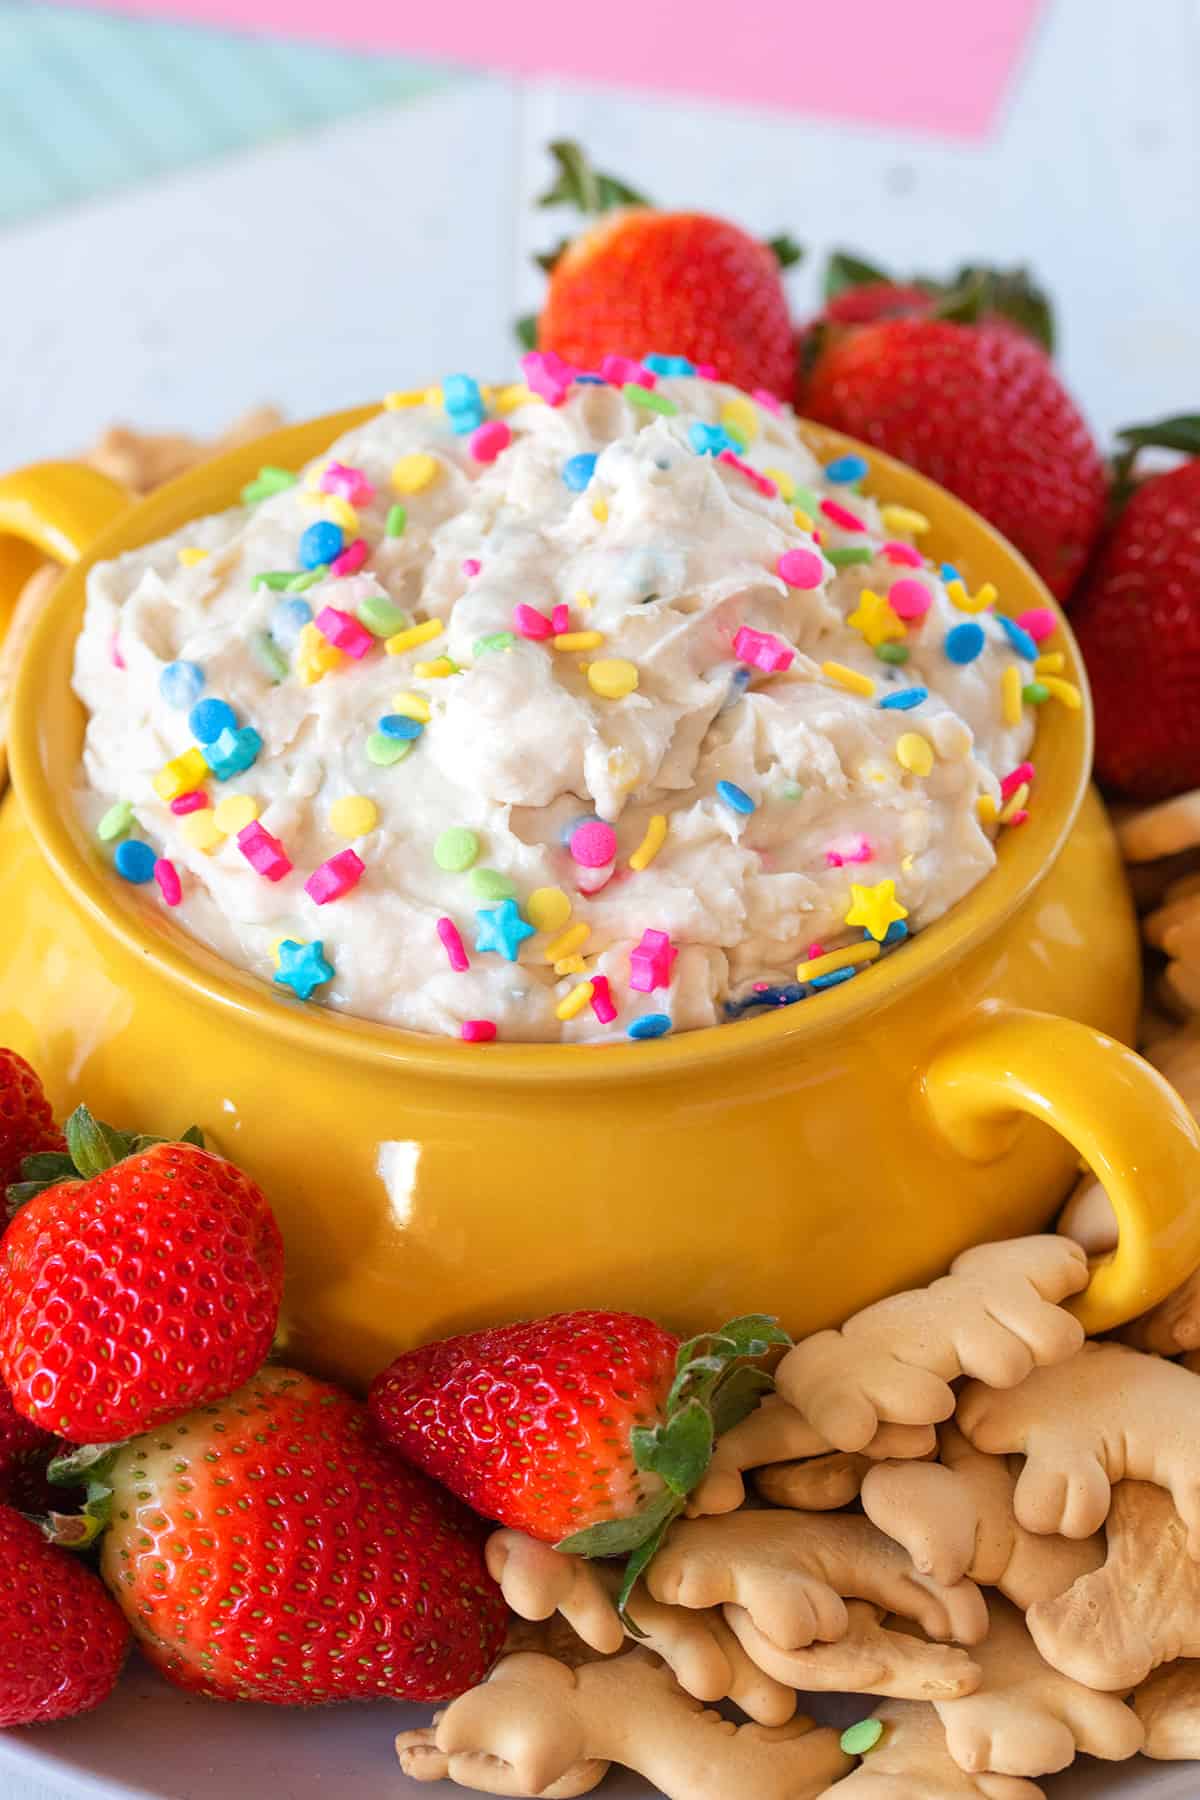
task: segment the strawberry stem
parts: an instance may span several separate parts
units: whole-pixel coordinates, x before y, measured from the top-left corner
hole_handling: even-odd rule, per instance
[[[653,204],[643,195],[620,179],[597,171],[580,145],[572,140],[554,140],[547,147],[558,166],[558,174],[552,185],[537,201],[542,208],[568,204],[586,215],[596,215],[623,206],[649,207]]]
[[[21,1181],[9,1185],[5,1194],[9,1218],[40,1193],[64,1181],[93,1178],[129,1157],[141,1154],[154,1145],[176,1141],[204,1149],[204,1138],[199,1126],[192,1126],[176,1140],[145,1134],[125,1133],[95,1118],[85,1105],[79,1105],[67,1121],[64,1130],[68,1146],[67,1152],[38,1152],[24,1158],[20,1166]]]

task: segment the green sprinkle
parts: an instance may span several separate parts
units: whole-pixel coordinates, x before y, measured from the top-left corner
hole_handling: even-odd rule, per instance
[[[664,395],[635,383],[625,383],[622,392],[628,402],[645,410],[668,416],[676,415],[679,410],[677,404]]]
[[[779,790],[782,798],[789,801],[797,801],[803,797],[805,790],[803,786],[794,782],[785,782]]]
[[[819,496],[812,490],[806,487],[797,485],[788,504],[801,510],[814,518],[819,511],[820,501]]]
[[[252,505],[290,488],[296,484],[298,478],[294,473],[272,465],[265,465],[260,469],[256,478],[242,490],[241,497],[243,504]]]
[[[404,505],[396,503],[389,508],[386,519],[385,530],[388,538],[398,538],[404,534],[407,521],[407,511]]]
[[[386,638],[407,627],[411,622],[407,613],[385,594],[371,594],[360,602],[357,609],[357,617],[375,636]]]
[[[858,564],[869,564],[874,558],[874,551],[865,547],[847,547],[832,549],[823,548],[823,553],[828,561],[836,567],[841,568]]]
[[[286,655],[267,631],[255,632],[249,641],[249,648],[261,667],[275,683],[285,680],[290,671],[290,664]]]
[[[480,849],[479,840],[475,832],[466,827],[450,827],[439,834],[434,846],[434,860],[440,868],[447,872],[462,873],[471,867],[477,859]]]
[[[1050,691],[1044,684],[1035,681],[1025,685],[1022,689],[1022,699],[1025,703],[1038,705],[1047,701],[1050,696]]]
[[[864,1756],[876,1747],[883,1735],[884,1726],[878,1718],[867,1718],[856,1723],[843,1732],[840,1741],[841,1749],[845,1754],[853,1756]]]
[[[472,870],[470,882],[473,893],[482,900],[493,902],[501,902],[516,896],[516,885],[506,876],[497,871],[486,868]]]
[[[473,646],[473,654],[477,657],[491,652],[505,650],[511,647],[515,641],[515,634],[508,631],[502,631],[483,636],[476,640]]]
[[[876,654],[879,659],[888,664],[899,665],[906,663],[909,659],[910,651],[905,644],[894,642],[884,642],[876,647]]]
[[[375,732],[368,737],[365,748],[367,757],[372,763],[382,767],[388,767],[403,760],[411,753],[417,741],[416,739],[398,739],[381,732]]]
[[[749,441],[743,432],[733,425],[726,422],[723,427],[734,443],[739,453],[744,454],[749,447]]]
[[[286,591],[290,593],[303,592],[325,579],[329,572],[328,564],[322,564],[311,570],[302,571],[293,576],[287,585]]]
[[[266,571],[255,574],[252,584],[253,589],[267,588],[273,591],[285,590],[295,577],[296,571],[290,570],[281,571]]]
[[[107,842],[123,835],[131,826],[134,816],[134,809],[131,803],[123,801],[113,804],[103,815],[96,828],[97,837],[102,841]]]

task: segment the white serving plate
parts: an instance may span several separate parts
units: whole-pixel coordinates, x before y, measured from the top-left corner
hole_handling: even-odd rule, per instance
[[[428,1722],[428,1709],[382,1704],[289,1710],[268,1707],[221,1705],[182,1695],[135,1661],[111,1702],[94,1714],[52,1726],[0,1733],[0,1793],[4,1800],[25,1800],[26,1792],[59,1800],[280,1800],[432,1800],[441,1793],[451,1800],[465,1792],[452,1784],[416,1784],[401,1777],[391,1745],[395,1732]],[[1113,1766],[1082,1759],[1068,1774],[1044,1782],[1048,1800],[1192,1800],[1200,1793],[1200,1765],[1138,1762]],[[870,1711],[871,1700],[815,1697],[809,1711],[841,1725]],[[615,1771],[598,1791],[604,1800],[657,1800],[637,1777]]]

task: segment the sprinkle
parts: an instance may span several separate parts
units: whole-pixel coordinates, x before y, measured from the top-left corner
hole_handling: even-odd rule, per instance
[[[423,388],[390,392],[385,395],[383,404],[386,410],[400,410],[414,408],[426,404],[427,390]]]
[[[1030,762],[1025,760],[1001,779],[1000,787],[1001,799],[1007,802],[1020,786],[1032,784],[1035,774],[1035,766]]]
[[[496,411],[505,414],[529,404],[541,403],[540,397],[532,392],[530,388],[521,383],[510,383],[494,391],[491,397],[492,405]]]
[[[126,669],[126,664],[120,649],[118,633],[114,630],[110,642],[110,658],[113,666],[122,671]]]
[[[895,751],[896,758],[902,767],[919,777],[925,777],[931,772],[934,761],[934,752],[928,740],[922,734],[909,732],[902,735],[896,744]]]
[[[253,590],[266,589],[272,591],[280,591],[288,588],[295,574],[294,570],[277,570],[275,571],[261,571],[253,576],[251,585]]]
[[[824,575],[824,567],[822,557],[814,551],[806,548],[794,548],[783,553],[777,561],[775,567],[777,575],[790,587],[803,590],[811,590],[821,585]]]
[[[803,798],[805,791],[803,786],[795,782],[788,781],[782,784],[779,791],[781,797],[790,802],[796,802]]]
[[[328,565],[322,564],[313,569],[297,573],[288,584],[287,592],[292,593],[298,593],[306,591],[313,586],[324,580],[328,574]]]
[[[756,811],[756,805],[752,798],[738,785],[727,780],[719,780],[716,784],[716,795],[731,810],[742,815],[747,815]]]
[[[678,953],[667,933],[653,929],[645,929],[639,943],[630,953],[630,986],[640,992],[649,992],[670,986],[672,968]]]
[[[651,817],[642,840],[629,859],[629,866],[637,872],[642,872],[651,864],[661,849],[667,837],[668,823],[666,815],[658,814]]]
[[[919,569],[924,567],[924,559],[914,547],[898,541],[889,541],[882,546],[882,553],[886,560],[893,564]]]
[[[1065,667],[1066,661],[1064,653],[1059,651],[1040,654],[1035,661],[1034,666],[1035,672],[1039,674],[1060,674]]]
[[[471,868],[478,858],[480,845],[477,833],[465,827],[449,827],[442,831],[436,839],[433,850],[434,860],[438,867],[447,872],[461,873]]]
[[[114,859],[114,865],[118,874],[126,881],[133,885],[142,885],[153,879],[157,859],[154,851],[149,844],[137,839],[126,839],[117,848]]]
[[[956,566],[948,562],[942,562],[940,566],[940,572],[942,579],[947,585],[954,581],[961,581],[961,576]]]
[[[123,835],[130,827],[134,818],[134,806],[126,801],[118,801],[108,808],[100,819],[96,828],[96,834],[100,841],[107,842]]]
[[[584,956],[575,955],[558,961],[554,966],[554,974],[559,977],[568,975],[585,973],[587,965]]]
[[[385,533],[388,539],[398,538],[404,535],[407,522],[407,510],[401,503],[395,503],[390,506],[387,513],[385,523]]]
[[[616,835],[611,825],[599,820],[591,820],[578,825],[569,838],[568,848],[573,860],[582,867],[595,869],[607,866],[615,857],[617,845]]]
[[[760,433],[760,420],[758,410],[754,403],[743,395],[736,395],[723,403],[720,409],[720,421],[730,434],[740,441],[741,447],[745,448],[752,444]]]
[[[1000,824],[1010,824],[1016,815],[1024,812],[1030,793],[1029,785],[1023,783],[1014,792],[1000,813]]]
[[[797,979],[802,982],[809,982],[842,968],[862,966],[877,960],[881,953],[881,946],[878,942],[868,939],[831,952],[818,954],[799,964],[796,970]]]
[[[959,610],[971,613],[978,613],[991,607],[997,598],[997,589],[990,583],[983,583],[975,595],[969,595],[960,577],[956,577],[947,581],[946,588],[948,597]]]
[[[444,622],[434,617],[419,624],[398,632],[386,640],[385,649],[389,655],[398,655],[431,642],[441,636],[444,630]]]
[[[197,787],[207,779],[208,764],[202,751],[193,747],[165,763],[153,778],[153,787],[162,800],[171,801],[179,795]]]
[[[378,806],[370,797],[359,794],[350,794],[340,798],[331,805],[328,816],[329,828],[338,836],[348,839],[353,839],[369,834],[378,825]]]
[[[952,627],[947,633],[943,643],[944,653],[956,665],[967,665],[976,659],[985,647],[986,637],[982,626],[974,621],[965,621]]]
[[[601,497],[593,500],[591,510],[595,519],[602,524],[607,522],[609,515],[608,501]]]
[[[455,923],[448,917],[443,916],[437,920],[436,926],[437,934],[445,949],[451,967],[454,972],[464,972],[470,967],[469,958],[465,949],[461,935]]]
[[[562,479],[567,488],[574,492],[581,492],[585,490],[592,479],[598,458],[594,453],[580,453],[568,458],[562,469]]]
[[[513,621],[516,631],[524,638],[535,641],[550,638],[554,632],[552,621],[541,611],[524,603],[517,603],[514,608]]]
[[[910,578],[902,578],[891,585],[888,594],[888,603],[899,618],[909,621],[921,618],[928,612],[932,603],[932,594],[924,582]]]
[[[204,672],[199,664],[189,661],[173,661],[164,667],[159,676],[159,690],[164,700],[171,706],[178,709],[187,709],[194,705],[203,689],[205,682]]]
[[[900,904],[895,896],[894,880],[887,878],[872,886],[851,883],[852,904],[844,916],[844,924],[863,926],[878,941],[882,940],[893,921],[908,918],[907,909]]]
[[[591,978],[590,985],[591,989],[590,1002],[595,1018],[602,1024],[609,1024],[617,1018],[617,1009],[612,1000],[609,979],[603,975],[596,975]]]
[[[345,896],[357,885],[365,872],[365,864],[353,849],[347,849],[321,863],[305,883],[305,891],[316,905],[324,905]]]
[[[424,730],[424,723],[405,714],[394,713],[381,716],[378,727],[379,731],[389,738],[404,740],[414,740],[420,738]]]
[[[370,631],[349,613],[331,606],[326,606],[316,615],[315,623],[317,630],[331,643],[345,654],[355,660],[361,660],[373,646],[375,641]]]
[[[170,907],[178,906],[182,898],[182,884],[177,870],[169,859],[162,858],[155,861],[153,871],[154,878],[159,887],[164,903]]]
[[[435,457],[425,452],[412,452],[403,456],[395,463],[391,472],[391,482],[395,491],[402,495],[414,495],[427,489],[436,481],[440,473],[440,465]]]
[[[905,638],[907,628],[890,605],[888,599],[869,588],[864,588],[860,593],[858,607],[847,617],[847,624],[861,632],[868,644],[875,648],[890,640]]]
[[[463,1021],[460,1030],[460,1036],[463,1041],[471,1043],[485,1043],[494,1041],[497,1035],[497,1027],[494,1021],[483,1019]]]
[[[417,677],[427,679],[439,679],[446,678],[459,672],[459,667],[451,658],[443,655],[431,661],[420,662],[415,665],[413,672]]]
[[[570,632],[569,607],[564,603],[558,603],[552,609],[551,620],[553,629],[556,634],[565,634]]]
[[[565,926],[571,915],[572,901],[562,889],[555,887],[543,887],[535,890],[527,899],[525,909],[526,915],[537,931],[546,932],[559,931]]]
[[[343,578],[357,573],[364,565],[368,559],[369,549],[365,540],[358,536],[331,562],[330,571],[336,578]]]
[[[910,656],[910,651],[907,645],[893,642],[886,642],[877,646],[875,652],[880,660],[890,665],[902,665],[908,661]]]
[[[468,442],[468,448],[474,460],[482,464],[491,464],[511,443],[513,434],[510,426],[504,420],[491,420],[480,424],[471,432]]]
[[[890,532],[915,536],[922,535],[930,529],[930,520],[919,511],[898,504],[889,504],[881,507],[880,517],[885,529]]]
[[[585,651],[597,648],[605,641],[604,634],[596,631],[559,632],[553,639],[553,645],[556,651]]]
[[[675,416],[679,410],[678,405],[666,395],[654,392],[637,382],[625,383],[621,391],[626,401],[642,410],[665,416]]]
[[[794,478],[786,471],[774,466],[764,468],[763,474],[774,481],[779,491],[780,496],[785,503],[789,503],[793,500],[796,489]]]
[[[556,963],[571,956],[583,946],[591,936],[591,926],[585,922],[580,921],[568,928],[545,948],[544,955],[546,963]]]
[[[1072,683],[1047,674],[1043,679],[1042,685],[1046,688],[1051,696],[1057,699],[1071,711],[1081,710],[1082,698],[1079,688]]]
[[[280,683],[287,677],[290,667],[287,656],[269,632],[259,631],[252,634],[249,640],[250,652],[262,670],[274,684]]]
[[[843,688],[866,697],[873,696],[876,690],[876,684],[871,678],[835,661],[825,661],[821,666],[821,671],[827,678]]]
[[[252,482],[242,489],[241,498],[243,504],[252,505],[294,486],[297,481],[296,474],[272,465],[263,465]]]
[[[402,692],[393,697],[393,712],[426,725],[431,719],[431,707],[428,698],[421,694],[406,692]]]
[[[302,685],[311,686],[321,681],[325,675],[339,669],[347,660],[341,651],[327,641],[312,622],[303,626],[299,635],[297,651],[296,671]]]
[[[498,902],[515,898],[516,886],[510,877],[496,870],[488,868],[477,868],[472,870],[469,878],[472,891],[477,898],[491,902]]]
[[[194,812],[182,818],[179,830],[184,842],[192,849],[207,855],[214,853],[225,841],[225,835],[216,827],[212,811],[206,808]]]
[[[223,731],[236,729],[237,719],[235,712],[224,700],[209,698],[200,701],[193,707],[188,720],[189,729],[200,744],[214,743]]]
[[[997,621],[1011,645],[1020,656],[1032,662],[1036,662],[1038,654],[1037,645],[1032,635],[1015,621],[1003,614],[995,614]]]
[[[471,652],[476,658],[489,653],[508,650],[516,641],[515,634],[506,630],[485,635],[475,640]]]
[[[1015,663],[1005,668],[1000,681],[1000,697],[1003,722],[1010,727],[1020,724],[1022,717],[1022,682],[1019,668]]]
[[[883,1735],[884,1727],[880,1719],[872,1717],[857,1722],[842,1733],[840,1740],[840,1747],[844,1754],[852,1756],[865,1756],[876,1747]]]
[[[518,960],[520,944],[534,934],[534,928],[522,918],[514,898],[508,897],[495,909],[476,911],[478,925],[476,947],[479,952],[494,951],[503,955],[511,964]]]
[[[643,1015],[631,1023],[627,1029],[627,1037],[638,1041],[658,1038],[669,1032],[672,1022],[670,1016],[666,1014],[655,1013]]]
[[[607,699],[620,699],[636,691],[639,685],[639,672],[635,664],[624,659],[601,659],[589,663],[587,670],[588,683],[594,692]]]
[[[304,531],[300,539],[298,560],[304,569],[312,570],[322,564],[331,563],[343,551],[346,537],[341,526],[329,520],[319,520]]]
[[[928,689],[922,685],[887,693],[879,702],[880,709],[887,710],[909,711],[922,704],[928,697]]]
[[[1022,699],[1025,704],[1032,705],[1039,705],[1045,703],[1050,697],[1049,691],[1040,681],[1034,681],[1022,686]]]
[[[635,359],[620,354],[608,353],[602,359],[599,366],[601,378],[608,384],[623,388],[628,385],[639,385],[647,391],[656,386],[656,376],[648,367]]]
[[[291,987],[297,998],[304,1001],[310,999],[315,988],[333,979],[334,969],[324,956],[323,941],[317,940],[304,944],[286,938],[278,947],[279,966],[273,977],[274,982]]]
[[[833,499],[827,497],[820,500],[819,509],[824,516],[840,529],[855,533],[863,533],[867,531],[867,525],[860,517]]]
[[[572,381],[577,371],[553,351],[533,351],[525,354],[520,360],[527,384],[534,394],[551,406],[558,407],[566,398]]]
[[[368,594],[358,604],[356,610],[359,621],[376,637],[388,638],[396,634],[409,624],[408,615],[387,594]]]
[[[977,800],[976,807],[978,817],[981,823],[985,825],[995,823],[998,818],[998,811],[995,801],[991,795],[986,793],[980,795]]]
[[[734,446],[733,440],[721,425],[709,425],[696,420],[688,427],[688,437],[690,446],[697,455],[719,456],[724,451],[733,451]]]
[[[258,818],[261,811],[260,803],[252,796],[244,794],[231,794],[222,798],[213,810],[213,822],[224,835],[232,835]]]
[[[826,864],[830,867],[841,867],[851,864],[863,864],[873,860],[874,852],[871,842],[864,834],[842,839],[824,851]]]
[[[1056,631],[1058,624],[1057,614],[1049,607],[1040,607],[1027,610],[1017,615],[1016,622],[1038,645]]]
[[[568,1021],[577,1016],[592,999],[595,991],[592,981],[586,981],[577,985],[556,1007],[556,1017],[563,1022]]]
[[[736,634],[733,645],[734,653],[741,662],[754,666],[768,673],[782,672],[789,668],[794,659],[795,650],[774,634],[760,632],[743,625]]]
[[[272,883],[277,883],[293,870],[293,864],[280,840],[267,831],[256,819],[244,825],[236,834],[237,847],[245,859],[258,874]]]
[[[869,547],[842,547],[840,548],[826,548],[823,552],[825,559],[837,569],[855,565],[872,563],[875,554]]]
[[[318,486],[324,493],[339,496],[353,506],[368,505],[375,496],[375,487],[361,469],[330,460],[321,473]]]
[[[836,484],[850,484],[864,479],[869,473],[869,465],[863,456],[853,453],[847,453],[835,459],[824,466],[824,473],[828,480]]]
[[[453,430],[457,435],[466,435],[473,432],[483,424],[485,413],[484,403],[478,383],[469,374],[455,373],[446,377],[442,385],[442,401]]]
[[[694,376],[696,367],[687,357],[652,352],[645,355],[642,360],[644,368],[658,375],[667,377],[674,376]]]
[[[759,472],[729,449],[723,449],[718,453],[717,461],[741,474],[760,494],[767,498],[777,498],[778,490],[774,482]]]
[[[756,387],[751,392],[751,397],[755,402],[776,416],[782,416],[783,403],[775,393],[763,387]]]
[[[251,727],[242,727],[235,731],[225,730],[212,744],[205,747],[205,759],[214,776],[222,782],[244,772],[252,766],[263,748],[263,742],[259,733]]]

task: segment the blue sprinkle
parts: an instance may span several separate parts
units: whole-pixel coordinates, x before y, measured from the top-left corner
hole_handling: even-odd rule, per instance
[[[233,709],[225,701],[215,698],[207,698],[200,701],[192,708],[188,722],[192,734],[201,745],[214,744],[223,732],[235,730],[238,720]]]
[[[986,637],[982,626],[976,620],[956,624],[947,634],[943,645],[946,656],[955,664],[966,665],[976,659],[984,649]]]
[[[294,649],[305,625],[312,621],[313,613],[311,606],[300,597],[280,600],[272,610],[270,617],[270,631],[276,642],[286,649]]]
[[[688,436],[692,449],[699,455],[709,455],[716,456],[724,450],[737,451],[734,441],[725,428],[719,425],[708,425],[698,420],[689,425]]]
[[[696,367],[687,357],[651,352],[642,358],[643,366],[658,375],[666,377],[677,376],[694,376]]]
[[[672,1021],[669,1015],[656,1013],[640,1016],[627,1027],[627,1037],[636,1040],[644,1040],[657,1038],[664,1035],[670,1030]]]
[[[940,567],[940,571],[942,579],[947,584],[952,581],[961,580],[961,574],[954,565],[948,562],[943,562]]]
[[[726,780],[719,780],[716,784],[717,797],[737,813],[745,815],[753,813],[756,809],[756,805],[752,798],[739,786]]]
[[[413,718],[398,714],[384,715],[379,721],[379,730],[388,737],[403,740],[412,740],[420,737],[424,729],[423,723]]]
[[[574,492],[583,492],[591,481],[598,458],[594,453],[579,453],[568,459],[562,470],[562,479],[567,488]]]
[[[880,709],[907,711],[917,707],[928,698],[928,690],[924,687],[912,687],[886,695],[879,703]]]
[[[821,990],[838,985],[853,978],[859,971],[852,967],[843,967],[813,978],[809,984],[814,990]]]
[[[903,941],[909,934],[909,928],[905,920],[895,920],[888,927],[882,942],[884,946],[890,945]],[[872,934],[864,929],[864,938],[870,938]]]
[[[724,1008],[726,1019],[737,1019],[749,1011],[759,1008],[775,1008],[792,1005],[804,999],[808,990],[797,982],[784,985],[771,985],[748,994],[739,1000],[726,1002]]]
[[[838,484],[850,484],[865,478],[869,472],[869,465],[863,456],[852,453],[848,453],[833,460],[824,467],[824,473],[829,480]]]
[[[724,712],[741,701],[753,677],[753,669],[745,665],[740,665],[731,673],[726,696],[719,710]]]
[[[300,539],[298,559],[303,568],[311,570],[334,561],[344,548],[345,539],[342,527],[329,520],[320,520],[305,529]]]
[[[167,664],[160,673],[159,686],[162,697],[172,707],[183,709],[193,706],[203,689],[205,682],[204,672],[200,665],[192,661],[179,660]]]
[[[585,373],[574,376],[574,385],[582,385],[603,386],[607,385],[605,379],[597,374]]]
[[[204,757],[217,780],[225,781],[237,774],[243,773],[252,766],[263,747],[260,734],[251,727],[243,727],[237,730],[227,729],[222,731],[217,738],[204,747]]]
[[[514,899],[508,898],[492,909],[481,909],[476,911],[478,926],[476,938],[476,950],[481,953],[491,951],[501,954],[511,963],[517,963],[521,942],[534,935],[535,928],[524,920]]]
[[[127,839],[119,845],[115,854],[114,863],[117,873],[130,883],[136,885],[144,884],[152,880],[157,857],[152,847],[143,841],[132,839]]]
[[[1011,645],[1021,657],[1034,662],[1039,654],[1037,644],[1030,634],[1014,620],[1002,614],[994,615]]]
[[[322,941],[318,940],[303,944],[288,938],[279,947],[279,966],[273,977],[274,982],[290,987],[298,998],[304,1001],[310,999],[315,988],[334,978],[334,969],[324,956]]]
[[[453,374],[446,377],[442,384],[443,402],[453,430],[458,435],[466,435],[483,423],[486,413],[480,389],[473,377],[465,374]]]

